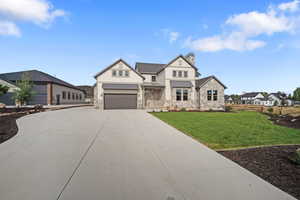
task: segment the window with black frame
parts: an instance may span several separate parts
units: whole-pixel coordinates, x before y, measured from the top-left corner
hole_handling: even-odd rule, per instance
[[[188,91],[189,90],[185,89],[183,91],[183,101],[188,101]]]
[[[177,75],[177,71],[173,70],[173,77],[176,77]]]
[[[213,100],[216,101],[218,100],[218,91],[217,90],[213,90]]]
[[[207,100],[210,101],[212,100],[212,92],[213,91],[209,90],[207,92]]]
[[[182,97],[181,99],[182,95],[182,90],[181,89],[177,89],[176,92],[176,101],[181,101]]]
[[[156,76],[152,76],[152,78],[151,76],[152,82],[156,82]]]
[[[62,93],[62,99],[66,99],[66,92],[64,90]]]

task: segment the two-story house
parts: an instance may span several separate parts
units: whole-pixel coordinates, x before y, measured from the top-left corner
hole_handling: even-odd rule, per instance
[[[242,104],[253,104],[257,103],[257,100],[264,99],[265,97],[262,93],[258,92],[252,92],[248,93],[245,93],[241,95],[241,98]]]
[[[215,76],[211,76],[204,78],[199,78],[200,74],[195,64],[195,57],[193,53],[186,56],[178,56],[166,64],[150,63],[145,63],[137,62],[134,69],[122,59],[118,60],[94,76],[96,81],[95,90],[95,106],[101,109],[178,109],[182,108],[198,110],[224,110],[224,91],[227,87],[219,81]]]

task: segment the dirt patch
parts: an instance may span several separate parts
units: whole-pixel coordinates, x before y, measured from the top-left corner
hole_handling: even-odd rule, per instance
[[[295,150],[300,147],[300,145],[291,145],[289,146],[284,146],[264,147],[248,149],[227,151],[219,151],[219,153],[240,165],[275,186],[295,197],[300,199],[300,166],[293,163],[287,158],[292,155]]]
[[[300,116],[296,117],[295,117],[288,115],[279,116],[275,115],[269,115],[271,122],[272,120],[275,124],[288,127],[293,128],[300,129]]]

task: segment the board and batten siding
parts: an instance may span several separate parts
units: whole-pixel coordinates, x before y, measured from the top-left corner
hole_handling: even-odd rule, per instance
[[[104,83],[127,84],[136,84],[140,87],[138,87],[137,96],[137,106],[138,108],[142,108],[143,96],[142,85],[144,81],[143,78],[136,73],[123,62],[121,61],[111,67],[100,75],[96,77],[97,82],[96,85],[96,90],[97,90],[95,94],[97,95],[95,99],[95,105],[100,109],[104,109],[104,91],[102,87],[103,82]],[[112,70],[125,70],[129,71],[129,76],[127,77],[113,76],[112,72],[114,71]]]

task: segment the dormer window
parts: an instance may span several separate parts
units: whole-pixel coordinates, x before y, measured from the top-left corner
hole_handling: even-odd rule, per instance
[[[152,76],[151,78],[152,82],[156,82],[156,76]]]
[[[116,70],[112,70],[112,76],[116,76],[117,75],[117,71]]]

